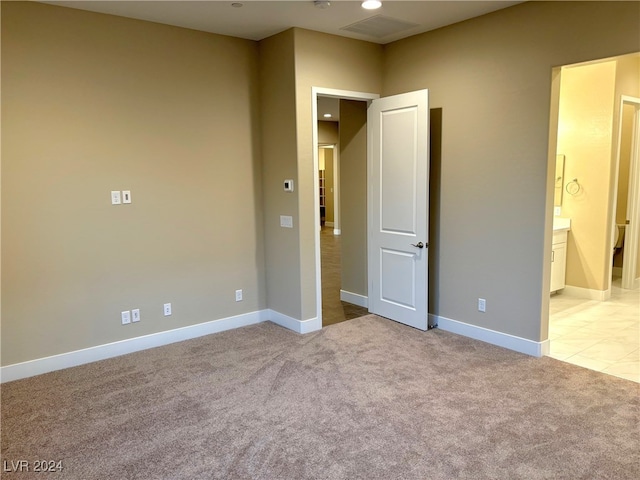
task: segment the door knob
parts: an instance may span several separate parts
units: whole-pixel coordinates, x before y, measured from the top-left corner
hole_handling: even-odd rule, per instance
[[[425,246],[422,242],[418,242],[418,244],[410,244],[413,246],[421,249]]]

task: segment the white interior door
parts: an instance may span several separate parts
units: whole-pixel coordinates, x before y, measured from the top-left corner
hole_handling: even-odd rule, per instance
[[[429,125],[428,90],[422,90],[373,100],[368,110],[368,144],[369,189],[368,194],[369,266],[369,312],[424,330],[428,329],[427,310],[428,286],[428,219]]]

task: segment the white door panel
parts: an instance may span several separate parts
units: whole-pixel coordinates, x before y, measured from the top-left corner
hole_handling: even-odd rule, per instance
[[[381,271],[385,273],[381,278],[381,297],[383,301],[415,310],[416,298],[413,279],[415,276],[415,264],[413,252],[409,253],[381,248]]]
[[[381,112],[380,120],[381,128],[380,185],[380,197],[381,227],[384,232],[416,235],[416,191],[415,184],[417,159],[415,149],[417,133],[416,129],[417,111],[414,107]]]
[[[373,313],[425,330],[427,329],[427,263],[428,187],[428,92],[423,90],[372,101],[368,111],[369,167],[369,310]]]

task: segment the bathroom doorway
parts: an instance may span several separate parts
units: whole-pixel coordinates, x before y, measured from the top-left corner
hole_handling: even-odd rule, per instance
[[[638,135],[638,115],[635,101],[640,95],[640,53],[628,55],[561,67],[554,69],[551,125],[558,127],[550,136],[550,146],[556,145],[555,155],[564,161],[564,168],[556,170],[554,182],[554,224],[571,221],[566,243],[566,269],[563,286],[551,295],[549,313],[550,356],[588,368],[640,382],[640,360],[637,355],[640,323],[637,310],[640,292],[635,283],[638,252],[638,193],[640,189],[637,163]],[[630,264],[626,274],[634,278],[623,288],[621,275]],[[616,235],[620,230],[619,225],[625,225],[624,243],[617,241]]]
[[[639,240],[640,232],[640,98],[626,95],[622,95],[620,101],[619,131],[617,145],[617,168],[615,181],[618,186],[614,211],[615,211],[614,239],[613,278],[621,277],[621,288],[633,290],[640,287],[640,244]]]

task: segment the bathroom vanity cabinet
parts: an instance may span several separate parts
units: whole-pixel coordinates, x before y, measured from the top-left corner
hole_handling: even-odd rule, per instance
[[[553,292],[561,289],[565,287],[566,265],[567,230],[560,232],[554,232],[553,238],[552,253],[551,262],[552,260],[550,291]]]
[[[553,235],[551,260],[552,264],[551,271],[550,292],[555,292],[565,287],[566,268],[566,257],[568,233],[570,226],[570,219],[554,219]]]

